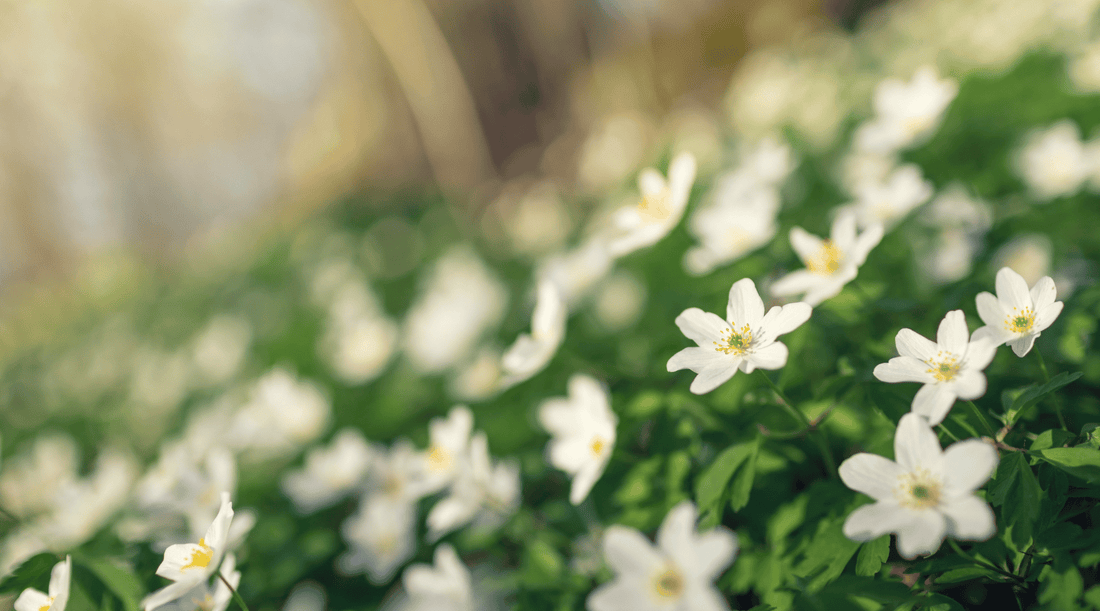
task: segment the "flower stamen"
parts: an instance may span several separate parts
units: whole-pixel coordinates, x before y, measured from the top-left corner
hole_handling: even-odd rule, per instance
[[[671,214],[671,210],[669,206],[669,199],[670,195],[667,188],[658,193],[653,195],[647,195],[643,196],[637,207],[639,213],[644,220],[651,222],[660,222],[666,220]]]
[[[672,566],[668,566],[664,571],[654,577],[652,582],[653,588],[658,597],[664,599],[675,599],[680,596],[684,588],[684,579],[678,570]]]
[[[429,469],[435,471],[446,471],[450,466],[452,462],[451,454],[444,448],[437,446],[433,446],[428,453],[427,461]]]
[[[927,470],[923,468],[918,468],[913,472],[900,475],[895,488],[895,496],[901,505],[913,509],[926,509],[939,505],[942,492],[942,482],[937,479]]]
[[[601,457],[606,446],[606,442],[602,437],[596,436],[591,442],[590,446],[590,450],[594,457]]]
[[[194,568],[204,569],[208,567],[213,558],[213,549],[206,544],[204,539],[200,539],[198,545],[201,549],[194,552],[190,561],[180,569],[182,571]]]
[[[753,340],[753,334],[749,325],[745,324],[736,332],[732,326],[727,330],[723,332],[723,340],[713,342],[717,351],[738,356],[742,356],[749,352],[752,346]]]
[[[930,367],[926,372],[932,374],[935,379],[940,382],[945,382],[954,379],[958,374],[962,365],[954,355],[942,351],[937,354],[936,358],[927,362]]]
[[[843,257],[843,253],[837,245],[831,240],[824,240],[819,251],[806,261],[806,267],[810,272],[821,275],[831,275],[839,270]]]
[[[1030,307],[1026,307],[1021,310],[1014,307],[1012,312],[1006,317],[1004,325],[1005,329],[1011,333],[1018,334],[1023,334],[1029,332],[1034,325],[1035,321],[1035,314]]]

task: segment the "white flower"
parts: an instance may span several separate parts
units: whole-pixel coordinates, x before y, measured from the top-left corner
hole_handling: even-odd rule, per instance
[[[541,280],[538,286],[537,299],[532,317],[532,334],[521,334],[502,357],[501,366],[504,373],[501,383],[502,388],[508,388],[528,379],[545,368],[556,353],[564,338],[568,311],[555,285],[547,280]]]
[[[455,398],[464,401],[481,401],[493,396],[501,389],[500,384],[503,374],[501,364],[501,353],[499,348],[494,346],[483,346],[478,351],[469,361],[458,369],[448,384],[448,389]]]
[[[739,172],[719,178],[711,204],[698,209],[689,220],[689,228],[701,244],[689,249],[684,257],[684,269],[694,276],[708,273],[717,267],[736,260],[768,243],[777,231],[776,218],[780,205],[780,197],[775,187],[761,184]]]
[[[475,607],[470,574],[452,547],[444,543],[435,550],[433,566],[419,564],[411,566],[405,571],[402,578],[405,590],[409,597],[408,611],[474,611]]]
[[[404,439],[399,439],[392,444],[388,452],[377,452],[373,459],[368,482],[371,494],[385,497],[396,503],[414,503],[428,493],[424,483],[420,481],[424,468],[423,454],[415,449],[411,443]]]
[[[1093,165],[1087,149],[1081,140],[1079,128],[1069,119],[1057,123],[1047,129],[1034,132],[1029,135],[1017,158],[1017,168],[1022,177],[1039,201],[1046,201],[1075,193],[1080,189],[1088,177]]]
[[[839,466],[839,476],[849,488],[872,497],[877,502],[857,508],[847,519],[843,528],[845,536],[856,541],[869,541],[888,533],[896,533],[898,552],[907,559],[936,552],[945,536],[966,540],[985,540],[997,533],[993,514],[988,504],[973,493],[989,479],[998,461],[997,451],[989,444],[976,439],[965,440],[954,444],[943,451],[930,425],[919,415],[911,413],[900,418],[895,437],[895,462],[877,455],[861,453],[848,458]]]
[[[1029,290],[1023,277],[1007,266],[998,271],[996,278],[996,296],[988,292],[978,293],[976,300],[978,313],[985,326],[976,331],[975,336],[988,337],[997,346],[1008,343],[1017,356],[1022,357],[1028,353],[1043,330],[1049,327],[1062,311],[1063,303],[1056,300],[1056,287],[1051,277],[1045,275]]]
[[[973,233],[979,233],[988,230],[992,223],[993,214],[989,204],[982,200],[973,198],[961,184],[953,183],[942,190],[930,204],[922,218],[927,224],[944,229],[958,229]]]
[[[424,494],[435,492],[448,486],[457,479],[468,451],[473,423],[473,416],[468,407],[459,405],[452,408],[446,419],[434,418],[429,424],[429,432],[430,444],[428,449],[420,454],[418,461],[419,486],[421,486]]]
[[[572,308],[601,280],[611,271],[613,260],[603,239],[598,236],[590,239],[575,249],[551,255],[541,261],[535,274],[540,283],[548,280],[556,286],[563,301],[567,307]]]
[[[638,183],[643,199],[635,206],[624,207],[616,212],[613,217],[614,226],[607,242],[608,251],[614,257],[620,257],[635,251],[655,244],[670,232],[680,221],[686,207],[695,178],[696,164],[694,156],[689,153],[681,153],[671,161],[668,181],[656,170],[648,167],[639,174]]]
[[[170,579],[173,583],[149,595],[143,600],[142,605],[145,611],[149,611],[181,597],[214,574],[227,550],[231,523],[234,515],[229,493],[222,493],[221,508],[205,535],[197,544],[190,543],[171,545],[165,551],[163,560],[155,574]]]
[[[480,432],[471,437],[467,456],[462,457],[463,461],[458,477],[451,487],[449,495],[437,503],[429,513],[426,520],[429,529],[428,538],[433,541],[447,533],[468,523],[477,517],[480,526],[498,526],[504,517],[513,513],[519,502],[520,486],[518,465],[510,463],[492,463],[485,434]]]
[[[97,458],[95,469],[88,477],[62,485],[58,490],[52,515],[40,523],[43,535],[51,542],[51,547],[58,548],[76,547],[91,539],[125,504],[138,471],[137,463],[130,454],[107,448]]]
[[[241,573],[236,570],[236,560],[234,554],[230,553],[225,555],[218,572],[225,581],[216,578],[213,585],[203,581],[189,592],[173,602],[160,607],[161,611],[226,611],[233,597],[232,591],[239,587]]]
[[[914,209],[928,200],[933,195],[933,185],[924,179],[919,167],[913,164],[905,164],[894,169],[881,180],[870,180],[855,187],[856,202],[846,207],[855,212],[860,227],[866,229],[879,225],[892,226],[900,221]]]
[[[342,574],[351,575],[366,572],[371,582],[377,585],[385,584],[390,580],[400,566],[412,556],[416,548],[416,506],[410,502],[372,494],[364,498],[358,511],[342,524],[341,531],[349,546],[349,551],[337,559],[337,568]]]
[[[726,320],[696,308],[689,308],[679,315],[675,322],[685,335],[699,346],[684,349],[673,356],[666,365],[669,372],[690,369],[698,374],[690,387],[691,393],[702,394],[709,392],[731,378],[738,369],[748,374],[757,368],[773,370],[785,366],[788,356],[788,348],[776,338],[795,329],[809,319],[813,309],[806,303],[796,303],[773,307],[765,314],[763,303],[752,280],[746,278],[735,283],[730,291]]]
[[[588,611],[719,611],[729,609],[726,599],[711,584],[733,560],[738,550],[736,536],[723,526],[700,534],[695,531],[696,508],[690,501],[684,501],[670,511],[659,529],[656,548],[637,530],[617,525],[610,526],[606,532],[603,545],[605,558],[616,574],[615,580],[598,588],[587,599]]]
[[[359,430],[347,428],[336,434],[329,448],[314,448],[306,457],[304,468],[286,473],[282,480],[282,490],[293,502],[300,514],[308,514],[334,503],[358,488],[366,477],[374,454]]]
[[[0,476],[0,506],[17,517],[27,517],[53,508],[56,495],[59,489],[77,479],[78,448],[71,437],[63,433],[46,433],[37,437],[28,451],[24,451],[8,460]]]
[[[65,560],[55,565],[52,570],[47,594],[33,588],[26,588],[15,601],[13,606],[15,611],[65,611],[69,597],[72,568],[71,556],[66,556]]]
[[[569,398],[555,398],[544,400],[539,409],[539,422],[553,437],[547,447],[549,463],[570,474],[573,479],[569,499],[575,506],[585,499],[593,486],[605,470],[615,444],[617,419],[610,407],[610,399],[606,390],[599,382],[589,376],[577,374],[569,378]]]
[[[195,379],[205,385],[211,385],[224,382],[232,378],[237,374],[245,360],[252,340],[252,329],[246,319],[230,315],[223,314],[213,317],[194,339],[191,358],[196,375]]]
[[[236,449],[253,451],[264,457],[288,453],[315,439],[323,433],[331,418],[331,406],[328,399],[315,384],[298,379],[293,373],[281,368],[275,368],[257,381],[251,390],[249,401],[237,412],[232,432],[227,439]]]
[[[839,293],[843,286],[856,277],[870,250],[880,242],[884,230],[882,224],[874,224],[857,235],[855,214],[842,210],[833,221],[829,239],[823,240],[798,227],[791,228],[790,241],[793,249],[806,266],[805,270],[797,270],[777,280],[772,286],[772,293],[777,296],[803,295],[802,300],[811,306],[815,306]]]
[[[860,127],[855,136],[856,147],[861,150],[878,153],[890,153],[925,141],[938,127],[944,111],[958,93],[957,83],[951,79],[940,80],[935,69],[930,66],[922,66],[914,75],[911,81],[907,83],[899,79],[887,79],[879,83],[874,93],[873,104],[877,117]]]
[[[969,337],[965,316],[960,309],[949,312],[939,325],[936,342],[931,341],[909,329],[901,328],[896,337],[896,347],[900,355],[876,367],[874,373],[876,378],[887,383],[916,382],[924,384],[913,399],[911,411],[926,418],[933,425],[941,423],[957,399],[970,400],[981,396],[986,392],[987,381],[983,371],[993,359],[997,344],[976,334]]]

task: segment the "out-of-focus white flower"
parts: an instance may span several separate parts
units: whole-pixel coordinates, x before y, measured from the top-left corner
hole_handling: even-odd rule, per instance
[[[328,506],[345,497],[360,487],[366,478],[373,456],[373,451],[358,429],[342,429],[334,438],[330,446],[326,448],[315,448],[307,454],[304,467],[287,473],[282,480],[282,490],[291,499],[299,513],[308,514]]]
[[[990,205],[985,201],[972,197],[963,186],[957,183],[953,183],[941,191],[926,209],[921,220],[930,225],[943,228],[955,228],[971,232],[983,232],[989,229],[992,223],[992,211]]]
[[[1072,121],[1067,119],[1059,122],[1044,130],[1039,130],[1029,134],[1016,159],[1017,169],[1037,200],[1043,202],[1076,193],[1088,177],[1094,164],[1081,140],[1079,127]]]
[[[790,233],[790,241],[793,248],[807,269],[794,271],[777,280],[771,287],[772,293],[777,296],[803,295],[802,300],[813,307],[838,294],[845,284],[857,277],[859,267],[864,263],[870,250],[882,240],[884,229],[882,224],[874,224],[857,235],[855,212],[842,210],[833,221],[829,239],[823,240],[808,233],[800,227],[793,227]]]
[[[564,339],[568,311],[555,285],[551,281],[541,280],[537,290],[537,299],[532,317],[532,330],[530,334],[521,334],[502,357],[501,365],[505,375],[501,382],[502,388],[508,388],[528,379],[546,367],[552,359]]]
[[[847,207],[854,211],[861,228],[868,229],[879,224],[890,227],[904,219],[911,211],[925,202],[933,195],[933,188],[931,183],[924,179],[919,167],[913,164],[906,164],[892,170],[884,180],[866,182],[856,187],[856,201]]]
[[[236,562],[235,555],[227,552],[218,571],[221,578],[214,580],[213,586],[204,581],[175,601],[159,607],[163,611],[226,611],[233,597],[231,586],[234,590],[239,587],[241,573],[236,570]]]
[[[400,439],[393,443],[387,451],[375,451],[368,479],[370,494],[386,498],[395,503],[412,504],[430,492],[423,481],[424,457],[408,440]]]
[[[65,560],[55,565],[52,570],[47,594],[33,588],[26,588],[15,601],[13,605],[15,611],[65,611],[70,593],[72,566],[71,556],[66,556]]]
[[[589,611],[658,611],[674,609],[681,611],[720,611],[729,609],[724,597],[713,585],[714,581],[732,561],[738,550],[736,536],[723,526],[701,533],[695,531],[696,508],[690,501],[684,501],[670,511],[659,529],[656,548],[638,530],[618,525],[609,526],[604,537],[604,556],[616,575],[614,580],[597,588],[586,600]]]
[[[470,362],[458,370],[456,374],[450,381],[449,390],[456,399],[464,401],[480,401],[488,398],[500,391],[500,381],[503,375],[500,349],[494,346],[483,346]]]
[[[1041,234],[1023,234],[1013,239],[999,248],[992,258],[992,264],[994,268],[1008,267],[1020,274],[1028,285],[1033,285],[1042,277],[1050,274],[1052,255],[1052,243],[1048,236]]]
[[[327,596],[323,587],[315,581],[304,581],[295,585],[283,606],[281,611],[325,611],[327,602]]]
[[[900,355],[876,367],[874,373],[876,378],[887,383],[916,382],[924,384],[913,399],[912,411],[925,418],[933,425],[941,423],[957,399],[971,400],[982,396],[986,392],[987,380],[982,371],[989,365],[995,354],[997,343],[976,333],[970,337],[962,310],[953,310],[940,322],[935,343],[909,329],[901,329],[896,336],[896,347]]]
[[[184,397],[191,382],[192,372],[191,355],[181,350],[170,352],[150,346],[142,346],[133,357],[134,365],[130,388],[130,400],[134,405],[135,415],[145,421],[152,416],[156,419],[163,419],[163,415],[177,408]]]
[[[405,501],[395,500],[386,496],[372,494],[364,497],[360,509],[343,523],[341,531],[350,548],[348,552],[337,558],[337,570],[346,575],[353,575],[365,572],[372,583],[379,585],[387,583],[402,564],[412,556],[416,548],[416,505]]]
[[[402,578],[405,590],[410,599],[405,611],[475,611],[475,606],[470,573],[449,544],[443,544],[435,549],[433,566],[419,564],[411,566],[405,571]]]
[[[722,265],[732,262],[765,245],[774,237],[777,230],[776,218],[780,205],[779,193],[774,187],[758,185],[739,171],[719,179],[712,203],[697,210],[689,220],[689,229],[701,244],[691,248],[685,253],[683,264],[686,271],[693,275],[703,275]]]
[[[771,186],[777,186],[784,182],[797,165],[797,161],[789,145],[773,135],[762,137],[754,146],[744,146],[737,172],[745,175],[760,185]]]
[[[584,142],[579,153],[578,172],[578,179],[581,184],[591,189],[598,190],[606,188],[620,181],[637,168],[642,160],[642,156],[652,135],[652,126],[646,118],[636,113],[625,112],[610,117],[603,121]]]
[[[501,283],[467,246],[456,246],[441,257],[434,265],[417,300],[408,311],[405,322],[404,348],[412,364],[419,370],[426,373],[439,373],[454,366],[470,353],[481,336],[501,320],[507,300],[507,291]]]
[[[602,237],[596,236],[575,249],[552,255],[544,259],[537,268],[536,275],[540,283],[548,281],[554,284],[568,308],[573,308],[600,281],[607,276],[613,266],[613,260]]]
[[[945,229],[935,235],[927,251],[919,258],[918,263],[931,280],[938,284],[950,283],[958,280],[970,273],[978,248],[976,241],[965,232],[959,229]]]
[[[680,153],[670,163],[667,181],[656,169],[648,168],[642,171],[637,181],[643,199],[635,206],[628,206],[617,211],[612,218],[613,227],[607,237],[607,250],[614,257],[621,257],[640,249],[654,245],[669,233],[680,221],[688,202],[696,171],[695,157],[688,153]]]
[[[985,540],[997,533],[993,513],[987,503],[973,493],[988,480],[998,462],[998,452],[988,443],[975,439],[961,441],[943,450],[929,423],[919,415],[910,412],[901,418],[895,434],[895,462],[877,455],[862,453],[850,457],[840,465],[839,476],[849,488],[872,497],[877,502],[857,508],[846,520],[843,529],[848,538],[858,541],[870,541],[888,533],[896,533],[898,552],[908,560],[922,554],[933,554],[940,546],[945,536],[965,540]]]
[[[1091,93],[1100,92],[1100,42],[1095,42],[1082,48],[1076,56],[1071,58],[1067,68],[1069,77],[1075,88],[1080,93]]]
[[[958,92],[957,83],[952,79],[939,79],[937,72],[932,66],[924,66],[917,70],[910,82],[892,78],[879,82],[874,94],[873,103],[876,117],[859,128],[855,136],[855,145],[860,150],[883,154],[887,154],[921,143],[929,138],[938,127],[944,112]]]
[[[396,324],[384,315],[377,298],[362,281],[349,281],[335,293],[329,304],[325,330],[317,345],[318,353],[333,369],[337,377],[348,384],[362,384],[375,378],[382,373],[395,351],[399,333]]]
[[[63,433],[45,433],[37,437],[28,451],[20,453],[8,459],[0,476],[0,506],[13,515],[19,517],[27,517],[53,508],[57,492],[63,486],[76,480],[78,448],[71,437]]]
[[[228,549],[230,528],[233,517],[233,511],[229,493],[224,491],[221,496],[221,508],[205,535],[197,544],[188,543],[169,546],[165,551],[163,560],[156,572],[159,576],[171,579],[173,583],[147,596],[141,603],[145,611],[150,611],[181,597],[206,580],[215,573]]]
[[[686,337],[696,342],[697,347],[685,348],[673,356],[666,365],[669,372],[690,369],[698,374],[689,388],[693,394],[706,394],[731,378],[739,370],[749,374],[757,368],[771,370],[782,368],[787,363],[788,349],[777,337],[792,331],[807,321],[813,310],[807,303],[795,303],[773,307],[765,314],[763,303],[751,279],[745,278],[733,284],[730,290],[726,321],[717,315],[694,308],[687,309],[676,318],[676,323]]]
[[[252,388],[248,402],[238,410],[233,423],[233,432],[226,440],[239,450],[255,452],[261,456],[280,455],[293,450],[315,439],[323,433],[331,418],[331,407],[329,401],[317,386],[310,382],[299,380],[293,373],[277,367],[259,379]]]
[[[212,385],[226,382],[236,376],[244,362],[252,339],[252,327],[244,318],[224,314],[220,314],[212,318],[193,340],[192,361],[196,380],[203,385]]]
[[[530,255],[540,255],[560,247],[572,228],[572,220],[567,209],[562,202],[556,185],[550,181],[542,181],[529,186],[525,185],[522,193],[516,193],[517,187],[506,188],[494,204],[494,208],[500,210],[505,231],[515,252]]]
[[[863,186],[869,184],[882,184],[886,182],[890,174],[898,165],[898,161],[895,155],[885,155],[855,150],[851,150],[843,157],[839,165],[839,178],[846,191],[854,196],[858,194]]]
[[[478,432],[470,441],[467,455],[463,457],[458,477],[451,486],[448,496],[438,502],[427,515],[428,534],[429,540],[435,540],[447,533],[468,523],[478,517],[480,525],[495,527],[518,506],[520,491],[519,470],[517,465],[505,462],[493,464],[489,453],[487,439],[484,433]]]
[[[48,542],[44,539],[37,524],[21,524],[9,532],[0,543],[0,573],[9,574],[22,563],[38,553],[45,551],[49,548]]]
[[[423,485],[423,494],[431,493],[445,488],[456,480],[462,468],[468,452],[474,417],[468,407],[460,405],[452,408],[446,419],[434,418],[429,424],[429,447],[419,456],[419,485]]]
[[[568,473],[573,479],[569,499],[575,506],[585,499],[593,486],[605,470],[615,444],[617,419],[610,407],[610,399],[606,390],[599,382],[589,376],[577,374],[569,379],[569,398],[553,398],[543,401],[539,408],[539,422],[553,437],[547,447],[548,460],[554,466]]]
[[[988,292],[980,292],[976,298],[978,314],[986,325],[975,332],[975,336],[988,337],[996,347],[1007,343],[1018,357],[1023,357],[1029,352],[1042,331],[1049,327],[1063,310],[1063,303],[1056,300],[1056,288],[1051,276],[1042,277],[1030,290],[1024,278],[1008,267],[1003,267],[996,276],[996,296]]]
[[[969,274],[975,257],[982,247],[982,237],[992,224],[992,210],[986,202],[971,197],[960,184],[952,184],[943,190],[929,205],[920,219],[935,231],[930,243],[925,246],[923,254],[917,260],[927,275],[936,283],[954,282]]]
[[[93,537],[115,513],[125,505],[138,471],[137,465],[132,456],[107,448],[98,457],[94,471],[86,478],[66,483],[59,488],[55,501],[55,509],[48,519],[41,524],[42,531],[55,548],[66,548],[79,546]]]
[[[630,272],[618,271],[606,279],[594,299],[593,312],[604,329],[608,331],[620,331],[634,325],[642,315],[646,299],[646,287],[642,280]]]

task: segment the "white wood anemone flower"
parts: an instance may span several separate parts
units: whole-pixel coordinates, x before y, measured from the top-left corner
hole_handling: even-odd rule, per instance
[[[228,492],[223,492],[221,508],[205,535],[197,544],[189,543],[171,545],[165,551],[163,560],[155,574],[170,579],[173,583],[149,595],[143,600],[142,605],[145,611],[151,611],[183,596],[215,574],[228,547],[230,528],[234,513]]]
[[[947,535],[955,539],[979,541],[988,539],[996,533],[993,511],[986,502],[974,494],[990,477],[998,462],[998,453],[989,443],[976,439],[960,441],[943,450],[930,425],[920,416],[910,413],[901,418],[895,433],[895,462],[878,455],[861,453],[848,458],[839,466],[839,476],[849,488],[872,497],[877,502],[857,508],[844,523],[843,532],[850,540],[869,541],[888,533],[897,534],[897,551],[907,559],[936,552]]]
[[[896,337],[896,347],[900,355],[876,367],[873,373],[878,380],[889,383],[916,382],[923,384],[912,401],[912,411],[928,420],[932,426],[941,423],[957,399],[970,400],[983,396],[987,387],[986,377],[982,371],[991,363],[998,345],[978,334],[969,335],[965,317],[961,309],[948,312],[939,325],[936,342],[929,340],[909,329],[901,328]]]
[[[366,478],[375,452],[360,432],[352,428],[344,428],[334,437],[329,447],[316,447],[307,454],[304,467],[290,471],[281,479],[281,489],[293,503],[299,514],[306,515],[333,504],[359,489]]]
[[[404,611],[474,611],[475,603],[470,573],[450,544],[443,544],[435,549],[433,565],[417,564],[406,569],[402,576],[403,585],[409,599]]]
[[[1044,276],[1029,290],[1023,277],[1009,267],[1004,267],[996,274],[996,296],[988,292],[979,293],[976,298],[978,314],[986,325],[975,332],[976,336],[989,338],[995,345],[1008,344],[1018,357],[1023,357],[1030,351],[1036,339],[1057,319],[1063,308],[1063,302],[1056,300],[1056,285],[1050,276]]]
[[[873,104],[877,117],[857,130],[855,137],[856,148],[864,151],[886,154],[926,141],[939,126],[943,113],[959,92],[957,84],[953,79],[940,79],[934,67],[922,66],[909,82],[891,78],[879,83],[874,93]]]
[[[434,418],[429,424],[429,432],[430,446],[420,456],[417,470],[416,487],[422,494],[434,493],[450,485],[456,480],[464,466],[468,451],[473,424],[473,414],[466,405],[456,405],[450,411],[446,419]]]
[[[72,566],[71,556],[66,556],[65,560],[55,565],[52,570],[47,594],[33,588],[26,588],[15,601],[13,606],[15,611],[65,611],[70,593]]]
[[[643,170],[638,177],[638,185],[643,199],[635,206],[624,207],[615,213],[612,220],[614,226],[607,237],[607,250],[614,257],[621,257],[640,249],[655,244],[667,235],[682,219],[696,174],[696,160],[691,153],[680,153],[670,163],[667,181],[657,170],[650,168]]]
[[[234,590],[239,587],[241,573],[236,570],[236,562],[234,554],[227,553],[218,571],[221,577],[212,585],[205,582],[199,584],[189,592],[175,601],[160,607],[160,611],[225,611],[232,600]]]
[[[498,527],[507,516],[512,514],[519,504],[521,491],[519,468],[517,464],[505,461],[494,463],[489,452],[487,437],[482,431],[472,435],[466,456],[462,457],[462,465],[459,475],[450,488],[450,493],[433,507],[427,516],[428,540],[434,542],[447,533],[476,520],[479,526]]]
[[[603,542],[604,557],[617,575],[614,580],[597,588],[587,599],[587,610],[592,611],[658,611],[674,609],[678,611],[720,611],[729,609],[728,603],[719,591],[713,587],[713,582],[732,561],[738,550],[736,535],[724,526],[700,533],[695,530],[696,506],[685,500],[670,511],[658,531],[656,548],[640,531],[619,525],[612,525],[607,529]]]
[[[503,376],[499,383],[502,390],[525,381],[544,369],[553,358],[564,339],[568,314],[568,310],[559,290],[552,281],[545,279],[538,283],[536,303],[532,317],[532,329],[530,334],[521,334],[513,344],[502,356],[501,365]]]
[[[713,390],[731,378],[739,370],[749,374],[757,368],[771,370],[782,368],[787,362],[789,351],[784,344],[776,340],[778,336],[791,332],[808,320],[812,312],[811,306],[800,302],[773,307],[765,314],[764,305],[752,280],[747,278],[734,283],[730,290],[726,320],[715,314],[704,312],[698,308],[689,308],[679,315],[675,322],[685,336],[697,343],[698,347],[686,348],[675,354],[667,363],[669,373],[688,368],[698,374],[690,387],[691,393],[704,394]]]
[[[803,294],[802,300],[811,306],[815,306],[839,293],[845,284],[854,279],[869,253],[882,239],[884,232],[883,224],[875,224],[857,234],[857,219],[854,211],[842,210],[832,223],[829,239],[822,239],[807,232],[800,227],[793,227],[790,233],[790,241],[793,249],[807,268],[790,273],[776,281],[771,288],[773,295],[783,297]]]
[[[547,399],[539,406],[539,422],[553,437],[547,447],[548,460],[554,466],[568,473],[573,478],[570,493],[570,502],[576,506],[585,499],[606,468],[615,444],[617,419],[610,407],[610,399],[607,391],[598,381],[587,375],[574,374],[568,382],[569,397],[565,398],[558,397]]]

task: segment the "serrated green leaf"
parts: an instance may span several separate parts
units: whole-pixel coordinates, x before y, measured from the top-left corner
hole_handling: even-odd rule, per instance
[[[870,541],[863,543],[860,549],[857,557],[855,571],[857,576],[872,576],[878,573],[882,565],[889,558],[890,542],[890,535],[888,534]]]
[[[1036,452],[1042,459],[1070,474],[1085,480],[1090,483],[1100,483],[1100,450],[1085,446],[1087,447],[1059,448],[1050,448]]]
[[[45,552],[31,557],[25,561],[7,577],[0,581],[0,594],[18,593],[29,587],[36,587],[40,590],[45,591],[44,587],[48,582],[48,576],[53,567],[60,561],[56,554]]]
[[[750,452],[735,475],[731,488],[731,507],[735,513],[744,508],[748,503],[756,471],[756,459],[760,449],[761,438],[757,437],[751,445]]]

